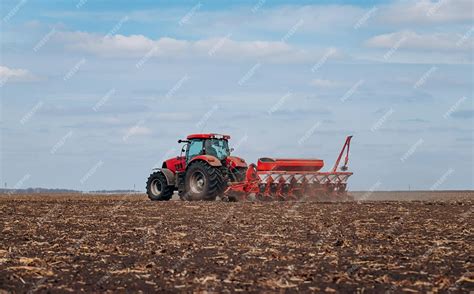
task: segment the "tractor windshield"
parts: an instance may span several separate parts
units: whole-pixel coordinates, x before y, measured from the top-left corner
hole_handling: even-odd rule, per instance
[[[207,139],[205,143],[205,150],[207,155],[211,155],[216,157],[220,160],[222,160],[229,156],[229,151],[228,144],[227,140],[217,139]]]

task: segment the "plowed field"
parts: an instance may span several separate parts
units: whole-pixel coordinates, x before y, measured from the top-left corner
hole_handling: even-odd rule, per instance
[[[137,291],[214,291],[223,292],[296,291],[357,292],[441,291],[466,292],[474,290],[474,246],[473,225],[474,197],[472,192],[455,192],[450,196],[445,195],[420,201],[386,201],[387,195],[380,196],[383,201],[369,201],[334,203],[246,202],[236,203],[214,202],[151,202],[144,196],[5,195],[0,197],[0,289],[8,292]],[[416,198],[412,191],[407,199]],[[356,197],[369,198],[360,193]],[[368,199],[378,199],[375,194]]]

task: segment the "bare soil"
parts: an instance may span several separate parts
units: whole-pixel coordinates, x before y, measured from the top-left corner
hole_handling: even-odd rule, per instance
[[[76,291],[101,292],[172,291],[255,292],[266,291],[369,292],[434,291],[461,293],[474,291],[474,240],[473,229],[474,193],[467,191],[438,195],[432,192],[395,192],[391,194],[358,192],[354,196],[361,201],[336,203],[294,202],[246,202],[236,203],[214,202],[151,202],[144,196],[50,195],[0,195],[0,292],[71,292]],[[415,200],[420,199],[424,201],[385,201],[391,199]]]

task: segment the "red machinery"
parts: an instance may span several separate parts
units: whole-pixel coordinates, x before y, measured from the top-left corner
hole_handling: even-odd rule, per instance
[[[350,143],[352,136],[348,136],[332,170],[328,172],[320,172],[324,165],[323,159],[288,159],[260,158],[256,164],[247,165],[244,159],[230,155],[231,149],[227,146],[230,136],[214,134],[196,134],[187,136],[187,140],[179,140],[178,143],[185,143],[181,155],[165,161],[161,168],[154,169],[147,182],[147,194],[151,200],[169,200],[176,190],[182,200],[214,200],[218,197],[232,201],[243,200],[253,195],[260,200],[297,200],[303,197],[310,197],[327,200],[334,199],[338,200],[347,199],[347,180],[353,173],[347,171]],[[338,170],[340,162],[345,152],[344,165]]]
[[[245,199],[253,193],[258,200],[297,200],[303,197],[314,197],[321,200],[342,200],[349,199],[347,192],[347,180],[353,173],[347,171],[348,166],[350,143],[352,136],[348,136],[332,170],[328,172],[322,172],[318,171],[324,166],[323,160],[315,159],[285,159],[259,158],[257,165],[251,164],[248,169],[246,175],[246,180],[243,182],[231,183],[228,187],[226,193],[231,200]],[[338,170],[339,164],[345,151],[344,165]]]

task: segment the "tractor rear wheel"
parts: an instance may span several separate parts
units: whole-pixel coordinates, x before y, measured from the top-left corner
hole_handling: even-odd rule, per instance
[[[220,196],[225,190],[227,184],[222,173],[218,167],[213,167],[202,161],[198,161],[190,164],[186,172],[185,181],[185,191],[184,200],[197,201],[202,200],[211,201],[215,200],[217,196]]]
[[[171,199],[174,191],[174,187],[169,185],[168,184],[165,176],[160,171],[156,171],[150,175],[147,181],[146,189],[149,199],[156,201],[167,201]]]

